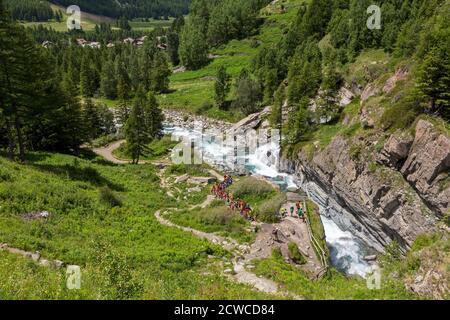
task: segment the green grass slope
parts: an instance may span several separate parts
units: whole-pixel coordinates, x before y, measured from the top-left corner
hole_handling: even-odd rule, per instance
[[[233,40],[226,44],[217,48],[213,48],[210,53],[213,58],[209,64],[199,70],[182,72],[173,74],[170,78],[170,87],[171,93],[167,94],[163,94],[159,96],[159,102],[165,107],[179,109],[189,112],[199,112],[199,110],[205,102],[209,102],[214,103],[214,85],[216,73],[221,66],[225,66],[227,71],[233,78],[237,77],[243,68],[250,68],[253,57],[257,54],[262,47],[276,43],[281,37],[284,31],[295,18],[297,13],[297,9],[300,4],[307,2],[306,0],[285,0],[276,2],[275,6],[271,4],[261,10],[260,16],[264,18],[264,22],[260,27],[258,33],[249,38],[240,40]],[[238,112],[226,112],[214,107],[203,113],[207,116],[232,121],[239,121],[244,115]],[[281,12],[280,7],[283,3],[287,12]],[[230,99],[233,95],[233,89],[230,94]]]
[[[26,165],[19,165],[0,157],[0,243],[30,251],[39,251],[44,258],[61,260],[66,263],[82,266],[82,290],[67,290],[66,285],[65,269],[44,268],[25,258],[0,251],[0,299],[213,299],[248,299],[269,298],[244,286],[231,283],[221,275],[223,268],[220,261],[228,255],[221,248],[176,229],[161,226],[154,216],[155,211],[176,205],[163,191],[154,168],[150,166],[116,166],[94,157],[81,159],[65,155],[45,153],[35,153],[30,155]],[[50,218],[42,220],[26,220],[25,214],[44,210],[50,212]],[[215,255],[216,259],[208,259],[206,255]]]

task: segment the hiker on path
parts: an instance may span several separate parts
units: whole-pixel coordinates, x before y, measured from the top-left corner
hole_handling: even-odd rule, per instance
[[[291,206],[290,209],[290,215],[291,217],[295,217],[294,213],[295,209],[294,206]]]
[[[300,206],[297,211],[297,213],[299,217],[299,219],[302,219],[305,223],[304,211],[303,213],[303,208]]]
[[[278,228],[274,228],[272,231],[272,236],[274,241],[279,242],[278,233],[279,229]]]

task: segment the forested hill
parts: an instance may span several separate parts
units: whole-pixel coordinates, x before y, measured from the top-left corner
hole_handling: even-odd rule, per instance
[[[155,18],[173,16],[177,16],[187,14],[190,0],[98,0],[94,1],[90,0],[51,0],[51,2],[65,6],[78,5],[84,11],[115,18],[121,16],[125,16],[129,18],[144,17],[151,17]]]

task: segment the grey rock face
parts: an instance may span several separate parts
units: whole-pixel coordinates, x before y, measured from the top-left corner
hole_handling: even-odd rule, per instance
[[[431,123],[424,121],[419,121],[413,143],[411,139],[403,140],[393,136],[387,141],[381,154],[373,157],[385,165],[376,170],[371,170],[367,158],[360,161],[352,159],[350,150],[352,142],[337,136],[326,149],[317,153],[312,159],[301,151],[295,160],[282,159],[282,170],[296,175],[309,190],[317,202],[324,208],[331,208],[327,214],[336,222],[356,235],[377,251],[383,251],[383,247],[393,240],[397,240],[403,251],[409,247],[418,235],[434,230],[438,216],[442,215],[449,207],[448,203],[450,187],[443,188],[442,182],[448,178],[450,155],[449,138],[437,132]]]
[[[388,140],[384,146],[383,150],[381,152],[378,156],[378,161],[383,164],[393,168],[400,169],[402,165],[406,160],[409,154],[410,149],[412,144],[412,138],[406,138],[402,139],[394,135],[392,135]]]
[[[434,210],[443,215],[448,214],[450,197],[450,185],[445,183],[448,179],[450,168],[450,138],[441,133],[429,122],[421,120],[417,123],[415,138],[406,161],[401,169],[402,173],[410,184],[414,187],[428,205]]]

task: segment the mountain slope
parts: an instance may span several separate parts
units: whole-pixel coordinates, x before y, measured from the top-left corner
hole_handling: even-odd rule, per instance
[[[175,16],[182,15],[187,13],[190,0],[167,0],[163,1],[149,0],[98,0],[94,1],[86,0],[52,0],[51,2],[65,6],[76,5],[80,6],[81,10],[86,12],[93,13],[115,18],[122,16],[125,16],[129,18],[142,17],[153,17],[157,18],[167,16]]]

